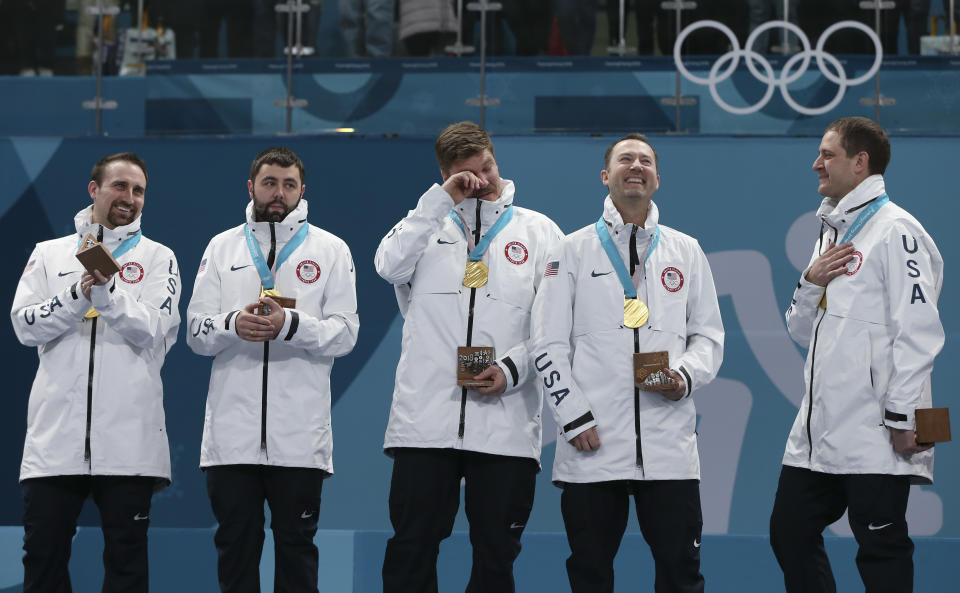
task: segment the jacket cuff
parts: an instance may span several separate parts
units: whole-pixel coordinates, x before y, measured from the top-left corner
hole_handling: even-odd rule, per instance
[[[284,309],[285,318],[284,323],[275,339],[279,341],[284,341],[288,342],[294,338],[299,328],[300,314],[294,309]]]
[[[434,184],[421,198],[417,209],[424,217],[435,221],[440,222],[448,215],[455,205],[452,197],[443,189],[441,185]]]
[[[797,287],[794,293],[793,300],[794,304],[798,304],[815,308],[817,307],[827,288],[810,282],[806,278],[806,274],[808,270],[804,270],[798,282]]]
[[[914,411],[910,410],[899,411],[893,410],[888,406],[884,411],[884,425],[890,428],[905,430],[910,430],[914,428],[915,424]]]
[[[116,279],[114,277],[111,281],[103,285],[92,285],[90,292],[90,300],[93,306],[99,310],[108,308],[114,304],[113,294],[115,290]]]
[[[508,390],[518,387],[520,376],[519,370],[513,360],[508,356],[506,356],[501,359],[496,361],[496,363],[504,373],[506,380],[506,389]]]
[[[681,399],[689,397],[692,393],[693,389],[693,384],[691,376],[687,370],[683,365],[679,365],[675,372],[679,373],[683,377],[686,386],[686,390],[684,395]]]
[[[595,427],[597,423],[591,411],[588,410],[586,413],[564,425],[561,430],[564,436],[568,442],[580,434],[591,428]]]

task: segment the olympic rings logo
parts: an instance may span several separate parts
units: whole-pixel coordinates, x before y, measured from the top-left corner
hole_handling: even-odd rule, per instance
[[[776,89],[780,89],[784,101],[793,109],[801,114],[811,116],[827,113],[840,103],[848,87],[862,84],[874,76],[880,68],[883,55],[881,41],[874,31],[862,23],[851,20],[837,22],[826,29],[818,39],[815,50],[811,50],[809,39],[798,26],[787,21],[770,21],[762,24],[751,33],[742,49],[733,31],[721,22],[710,20],[702,20],[691,24],[682,30],[675,43],[673,53],[676,67],[685,78],[695,84],[708,86],[713,100],[727,112],[737,115],[746,115],[760,110],[770,101]],[[866,33],[873,43],[875,50],[875,59],[869,70],[861,76],[850,79],[839,60],[823,50],[826,41],[836,31],[845,28],[857,29]],[[681,58],[681,48],[686,38],[693,32],[703,28],[712,28],[724,33],[729,40],[733,49],[720,57],[713,65],[707,78],[692,74],[684,65]],[[817,66],[823,76],[839,86],[836,96],[828,103],[820,107],[812,108],[800,105],[791,96],[787,86],[805,74],[810,64],[811,58],[815,58]],[[762,98],[752,106],[738,107],[728,104],[720,96],[716,85],[730,78],[737,68],[740,58],[744,58],[748,70],[758,81],[769,84]],[[770,29],[787,29],[799,38],[803,50],[790,57],[776,77],[770,63],[763,55],[752,50],[753,45],[758,36]],[[763,72],[759,71],[756,64],[761,65]]]

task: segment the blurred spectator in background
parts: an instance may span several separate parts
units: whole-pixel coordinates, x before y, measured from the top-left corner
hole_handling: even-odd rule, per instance
[[[592,51],[596,26],[597,0],[556,0],[555,8],[558,25],[560,41],[569,55],[589,55]]]
[[[761,34],[753,45],[752,50],[759,53],[776,53],[787,54],[799,51],[799,43],[793,34],[786,33],[786,38],[784,38],[784,29],[777,29],[774,35],[772,30],[768,30]],[[763,23],[775,20],[784,20],[784,6],[783,0],[749,0],[749,24],[751,32]],[[798,26],[797,6],[800,0],[791,0],[787,8],[789,12],[786,20]]]
[[[399,0],[399,38],[403,43],[407,54],[411,56],[429,56],[444,55],[446,46],[456,42],[457,20],[451,0]]]
[[[800,25],[810,40],[812,46],[816,45],[817,41],[826,28],[837,22],[845,20],[853,20],[862,22],[873,29],[874,25],[874,16],[872,11],[859,8],[859,0],[804,0],[798,2],[797,12]],[[849,54],[874,53],[874,46],[866,34],[851,30],[846,30],[830,37],[825,45],[825,51],[834,54]]]
[[[166,27],[174,31],[176,42],[177,58],[196,58],[198,27],[197,0],[156,0],[150,4],[159,21]]]
[[[502,2],[502,8],[505,19],[515,39],[515,54],[522,56],[532,56],[546,54],[553,20],[552,0],[507,0]]]
[[[675,12],[660,8],[660,0],[624,0],[624,15],[628,15],[631,4],[635,11],[637,30],[638,53],[647,55],[660,54],[670,54],[675,36]],[[618,45],[620,38],[620,10],[621,0],[607,0],[607,11],[610,46]],[[623,34],[626,38],[628,28],[625,22]],[[684,18],[684,25],[688,20]]]
[[[930,7],[930,0],[896,0],[894,8],[881,11],[881,38],[885,54],[899,54],[899,38],[901,15],[906,28],[907,46],[908,53],[916,55],[920,54],[920,37],[927,32],[927,18]]]
[[[54,70],[57,26],[62,26],[66,0],[12,0],[9,7],[9,14],[14,24],[16,43],[16,51],[19,61],[19,75],[24,76],[53,76]]]
[[[395,0],[339,0],[339,15],[340,29],[345,49],[344,56],[349,57],[387,57],[391,55],[393,43],[393,26],[395,7]]]
[[[254,8],[251,0],[204,0],[193,3],[199,20],[200,58],[212,58],[221,57],[219,52],[220,42],[219,36],[222,22],[226,25],[226,57],[235,58],[251,57],[253,53],[253,41],[254,31],[253,22]]]
[[[83,74],[91,72],[93,51],[97,37],[96,23],[99,17],[88,12],[88,8],[95,8],[98,4],[98,0],[79,0],[77,8],[76,51],[76,59],[79,73]],[[107,10],[113,7],[119,7],[119,0],[103,0],[103,9]]]

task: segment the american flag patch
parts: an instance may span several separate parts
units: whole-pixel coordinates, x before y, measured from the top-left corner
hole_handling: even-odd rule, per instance
[[[200,263],[198,273],[205,271],[207,260],[205,257]]]
[[[552,276],[556,276],[559,271],[559,260],[556,261],[548,262],[545,269],[544,277]]]
[[[36,262],[36,259],[32,259],[30,260],[29,260],[24,269],[23,273],[25,274],[31,270],[32,270]]]

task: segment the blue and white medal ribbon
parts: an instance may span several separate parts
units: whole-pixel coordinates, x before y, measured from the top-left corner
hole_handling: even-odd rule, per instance
[[[643,326],[649,318],[649,310],[647,305],[639,299],[631,277],[613,242],[602,216],[595,225],[598,236],[610,262],[616,272],[624,291],[624,326],[634,328]],[[654,230],[642,263],[643,268],[652,253],[656,248],[660,237],[660,230],[658,225]]]

